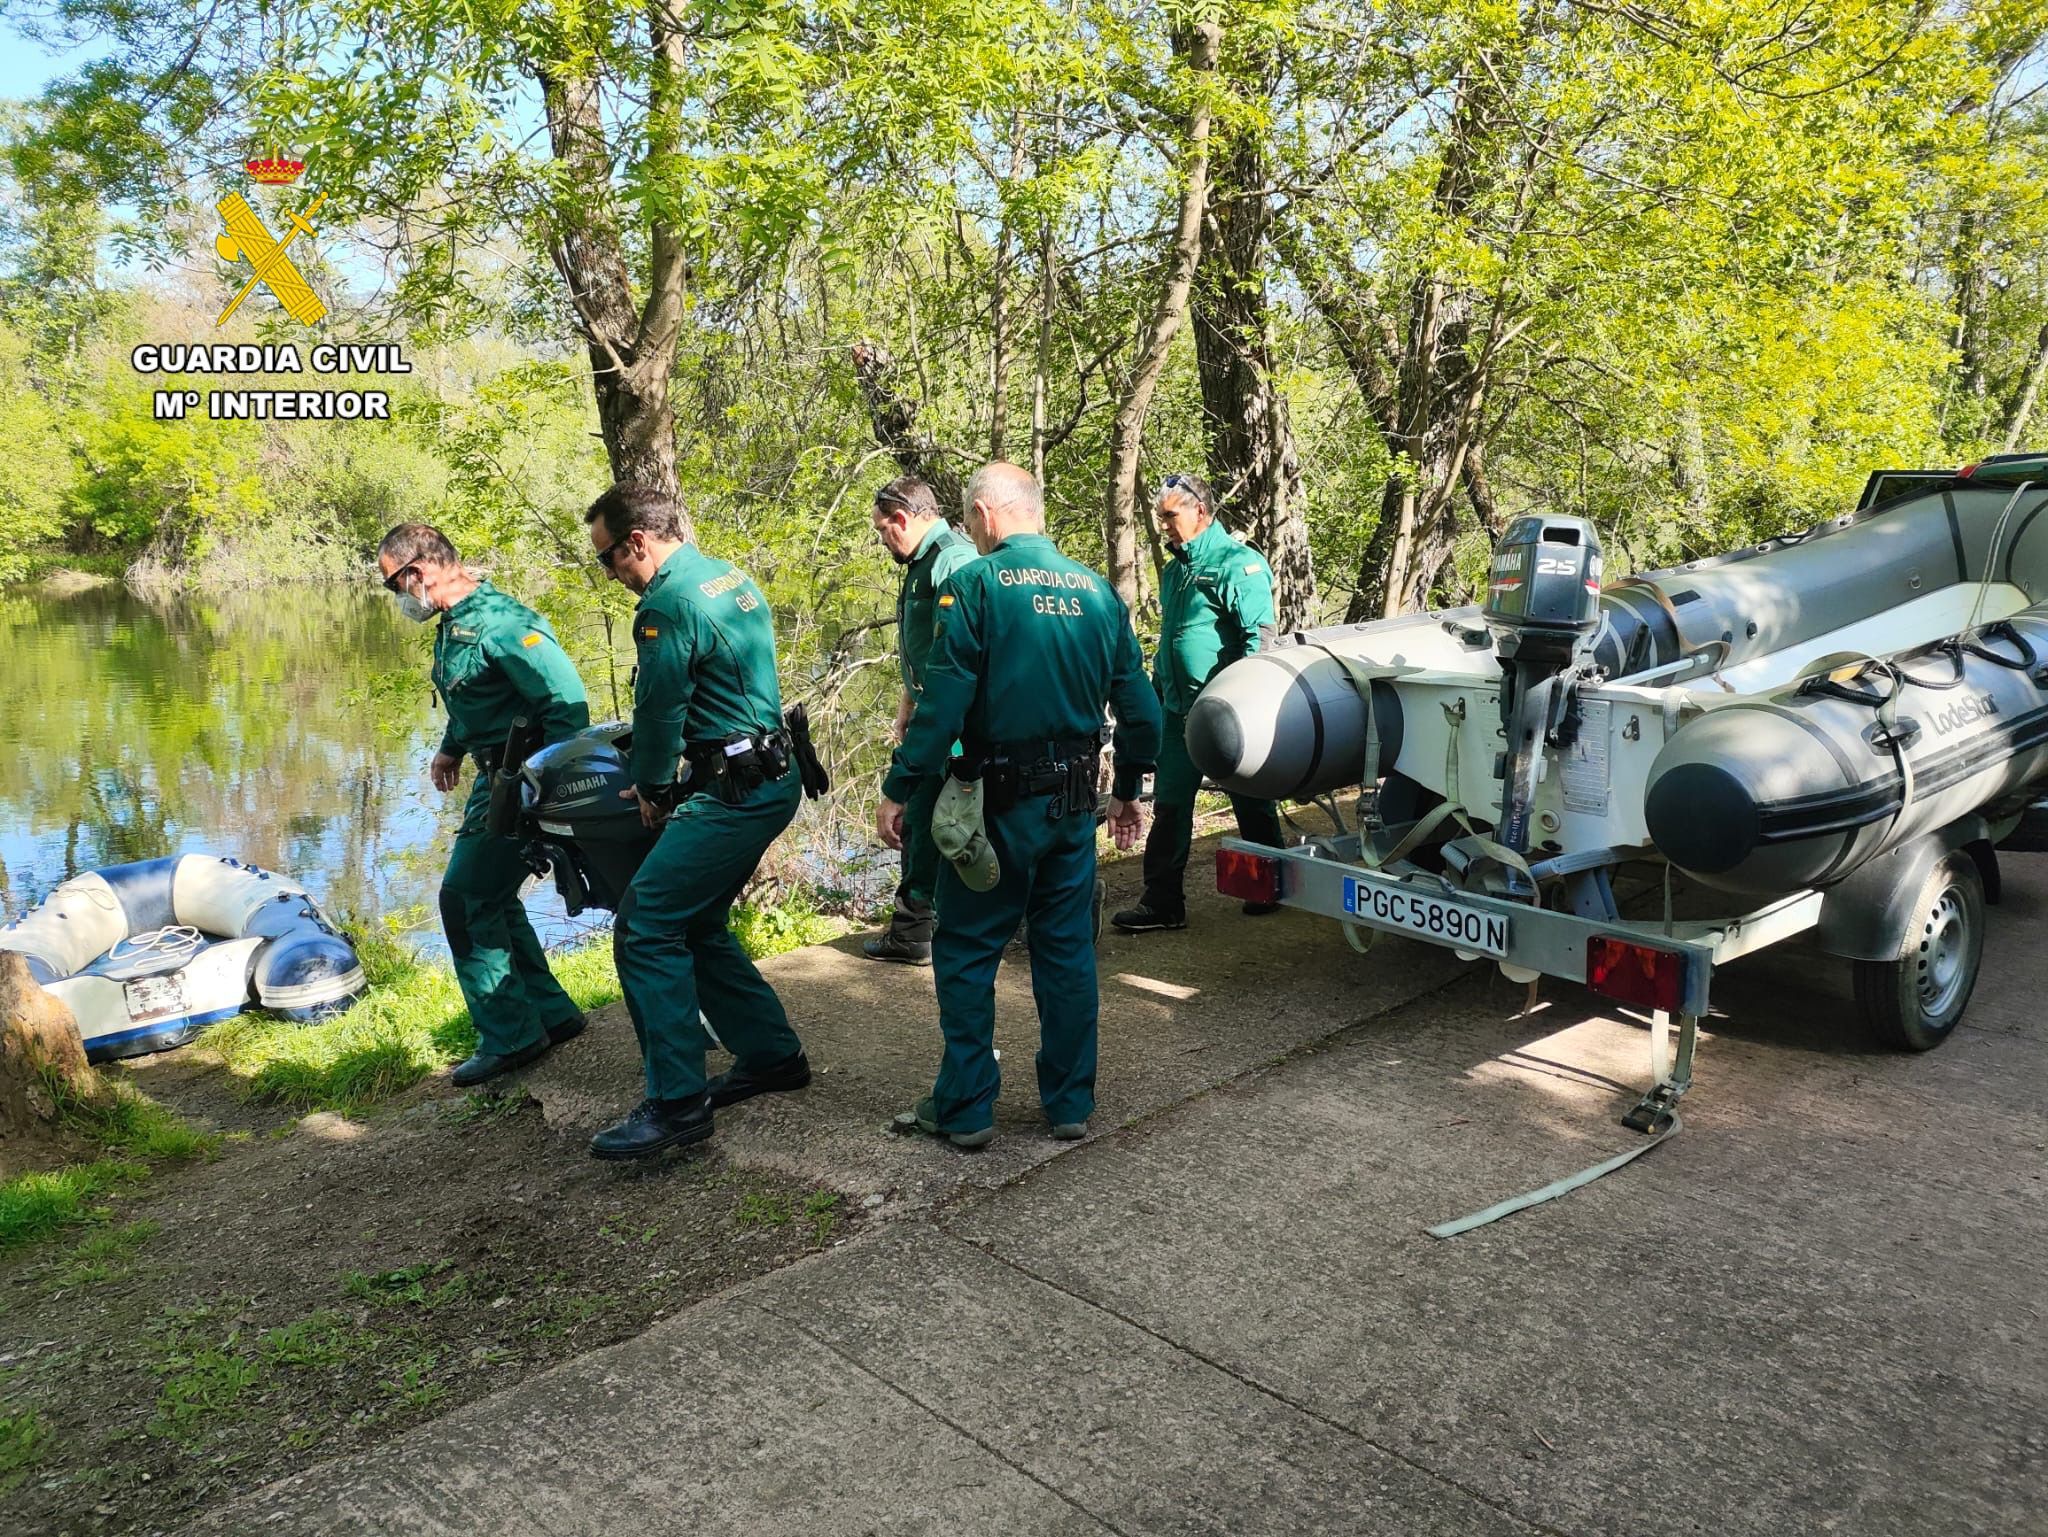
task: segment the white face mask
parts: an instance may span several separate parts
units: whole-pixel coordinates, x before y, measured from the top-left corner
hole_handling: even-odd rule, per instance
[[[411,621],[424,623],[435,617],[437,610],[420,595],[408,588],[403,588],[395,595],[402,614]]]

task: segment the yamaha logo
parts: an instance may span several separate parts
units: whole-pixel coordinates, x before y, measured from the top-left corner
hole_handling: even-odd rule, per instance
[[[1938,735],[1946,736],[1959,728],[1995,716],[1998,712],[1997,702],[1989,693],[1976,698],[1966,698],[1946,709],[1934,712],[1929,717],[1929,722]]]
[[[601,776],[589,776],[568,782],[558,788],[557,795],[563,797],[576,795],[601,788],[605,782]]]

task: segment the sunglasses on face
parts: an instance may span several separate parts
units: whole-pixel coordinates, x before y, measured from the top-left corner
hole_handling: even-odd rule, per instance
[[[416,573],[416,563],[408,563],[393,572],[382,581],[385,590],[395,595],[400,593],[403,581],[409,575]]]
[[[630,533],[597,553],[596,559],[607,572],[614,572],[618,553],[622,547],[628,544],[631,537]]]

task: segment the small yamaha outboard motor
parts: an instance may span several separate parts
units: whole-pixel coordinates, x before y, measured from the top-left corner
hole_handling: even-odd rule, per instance
[[[620,792],[634,786],[627,758],[631,737],[630,725],[616,722],[590,727],[564,740],[529,752],[523,721],[515,725],[503,759],[493,776],[490,830],[521,839],[528,862],[538,873],[551,873],[571,917],[591,907],[614,910],[661,832],[642,825],[637,802],[621,798]]]
[[[1545,746],[1569,746],[1578,725],[1571,707],[1575,684],[1590,671],[1592,642],[1600,620],[1601,547],[1592,523],[1577,517],[1530,517],[1514,519],[1495,548],[1482,615],[1494,635],[1505,677],[1499,703],[1507,746],[1495,771],[1506,782],[1498,841],[1515,852],[1527,850],[1529,821]],[[1517,895],[1534,896],[1525,877],[1510,871],[1509,889]]]

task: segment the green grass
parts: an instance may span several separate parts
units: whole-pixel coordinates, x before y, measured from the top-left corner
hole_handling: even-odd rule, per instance
[[[0,1183],[0,1253],[37,1241],[75,1222],[105,1219],[108,1210],[95,1200],[118,1184],[144,1177],[150,1164],[210,1157],[219,1149],[220,1137],[198,1131],[121,1080],[100,1076],[89,1094],[58,1074],[43,1072],[44,1087],[56,1108],[58,1125],[115,1155],[49,1172],[25,1174]]]
[[[0,1414],[0,1494],[4,1494],[26,1479],[28,1469],[38,1456],[49,1434],[34,1410],[11,1414]]]
[[[159,1231],[157,1223],[139,1221],[125,1226],[94,1233],[75,1246],[51,1276],[48,1284],[51,1290],[61,1290],[96,1284],[125,1271],[142,1245]]]
[[[221,1141],[217,1135],[200,1132],[120,1079],[101,1076],[94,1094],[82,1096],[68,1079],[46,1070],[42,1076],[61,1125],[111,1151],[148,1161],[183,1161],[216,1154]]]
[[[387,1307],[418,1306],[429,1310],[467,1297],[470,1283],[467,1276],[459,1272],[431,1287],[428,1283],[452,1269],[453,1262],[446,1259],[376,1274],[353,1272],[344,1277],[343,1290],[346,1295]]]
[[[96,1200],[120,1183],[144,1178],[148,1166],[119,1160],[100,1160],[55,1171],[21,1175],[0,1185],[0,1254],[40,1240],[68,1225],[81,1221],[104,1220],[108,1210]]]
[[[406,944],[395,921],[374,928],[350,925],[370,987],[362,1002],[333,1019],[304,1026],[250,1013],[214,1026],[202,1040],[241,1081],[249,1098],[301,1111],[359,1112],[471,1053],[478,1039],[452,974],[446,967],[421,961]],[[737,906],[732,926],[749,954],[759,958],[831,938],[836,927],[800,898],[771,908]],[[608,936],[551,958],[555,976],[585,1012],[617,1001],[622,997]]]

